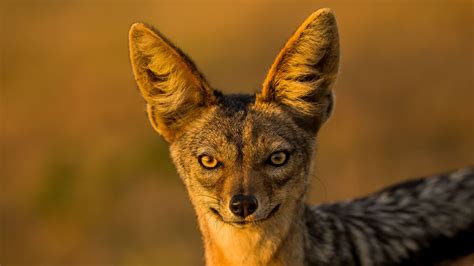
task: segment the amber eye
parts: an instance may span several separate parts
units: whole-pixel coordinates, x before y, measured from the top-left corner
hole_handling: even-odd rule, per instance
[[[201,155],[198,159],[200,164],[207,169],[212,169],[217,167],[218,165],[218,160],[215,158],[211,156],[207,155]]]
[[[272,154],[271,155],[269,158],[268,163],[274,166],[281,166],[285,164],[287,162],[288,158],[288,154],[285,152],[280,151]]]

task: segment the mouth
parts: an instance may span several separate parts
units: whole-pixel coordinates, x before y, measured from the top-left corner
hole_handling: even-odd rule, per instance
[[[210,208],[211,212],[216,216],[223,222],[228,224],[240,227],[245,225],[252,224],[254,225],[265,221],[273,217],[275,213],[279,210],[280,206],[280,204],[279,204],[275,206],[265,218],[257,220],[248,221],[242,220],[244,221],[227,221],[223,219],[223,218],[217,210],[213,208]]]

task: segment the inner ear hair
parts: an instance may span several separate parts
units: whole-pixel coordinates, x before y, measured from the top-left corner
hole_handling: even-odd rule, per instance
[[[268,102],[275,102],[290,108],[294,112],[300,115],[315,118],[322,123],[329,117],[332,104],[332,87],[336,79],[339,65],[339,43],[337,26],[335,17],[330,9],[320,9],[309,16],[291,37],[280,52],[270,69],[264,82],[261,93],[257,97],[257,102],[263,103]]]
[[[154,128],[169,141],[173,140],[175,136],[185,124],[197,117],[202,109],[215,103],[215,97],[213,91],[203,76],[197,69],[192,61],[178,48],[156,30],[142,23],[136,23],[131,26],[129,37],[131,62],[136,81],[141,93],[147,104],[147,111],[151,122]]]

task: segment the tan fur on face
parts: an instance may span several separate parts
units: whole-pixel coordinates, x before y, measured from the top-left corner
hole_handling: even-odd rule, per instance
[[[262,93],[256,96],[244,95],[223,95],[213,91],[189,59],[155,30],[142,24],[134,24],[130,32],[130,51],[135,77],[145,100],[152,125],[170,142],[171,157],[185,185],[197,215],[205,246],[207,265],[303,265],[305,260],[304,247],[305,226],[303,216],[315,141],[315,132],[327,118],[332,101],[330,89],[337,73],[338,47],[337,30],[333,14],[324,8],[310,16],[290,39],[278,56],[265,81]],[[231,198],[237,194],[252,195],[258,200],[258,208],[250,215],[240,218],[229,209]],[[290,157],[283,167],[268,164],[268,159],[274,152],[285,152]],[[213,156],[219,161],[221,167],[213,169],[204,168],[198,161],[201,155]]]
[[[260,226],[255,226],[247,228],[240,228],[214,220],[212,217],[200,218],[201,228],[205,237],[206,247],[206,260],[208,265],[291,265],[303,265],[304,257],[303,246],[300,244],[304,241],[302,232],[304,227],[303,221],[294,223],[292,216],[300,216],[295,213],[288,213],[288,216],[281,217],[273,219]]]
[[[271,68],[263,85],[262,91],[258,98],[258,102],[264,102],[275,101],[290,107],[300,114],[319,117],[319,122],[324,122],[329,117],[332,103],[331,87],[335,81],[337,75],[339,63],[339,46],[337,25],[333,13],[328,9],[320,9],[309,16],[288,41],[277,57]]]
[[[300,216],[308,183],[309,162],[312,155],[312,135],[302,132],[292,121],[288,113],[276,106],[269,108],[249,105],[246,112],[232,114],[228,118],[219,113],[227,107],[219,102],[217,108],[193,123],[181,138],[171,144],[171,154],[180,175],[183,179],[196,212],[205,243],[207,265],[288,265],[289,260],[295,265],[301,265],[303,260],[302,234],[304,226],[301,219],[294,219]],[[249,219],[265,219],[276,204],[281,205],[280,209],[271,219],[241,228],[223,221],[233,220],[233,216],[228,209],[230,197],[238,192],[240,186],[246,194],[250,192],[258,198],[260,207]],[[291,159],[286,167],[280,169],[262,165],[270,153],[285,148],[293,151]],[[209,171],[202,168],[197,161],[196,155],[203,151],[210,153],[221,161],[224,167],[215,171]],[[277,185],[278,180],[290,177],[284,186]],[[211,208],[219,210],[221,218],[212,213]],[[302,146],[302,143],[308,143],[307,147],[294,150],[295,146]],[[237,148],[240,141],[243,145],[241,149]],[[242,129],[242,133],[237,133],[238,128]],[[239,161],[239,151],[243,154]]]

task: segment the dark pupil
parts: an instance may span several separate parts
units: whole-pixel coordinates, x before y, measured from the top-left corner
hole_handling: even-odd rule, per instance
[[[281,154],[278,154],[274,155],[274,161],[279,162],[281,161],[283,157],[282,156]]]

